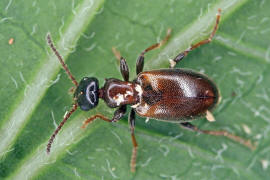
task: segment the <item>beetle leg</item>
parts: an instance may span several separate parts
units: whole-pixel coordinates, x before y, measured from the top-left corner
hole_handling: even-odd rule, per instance
[[[114,115],[112,119],[112,122],[117,122],[119,120],[125,115],[127,107],[126,105],[123,105],[119,107],[114,113]]]
[[[135,113],[134,109],[131,109],[131,111],[129,115],[129,121],[131,133],[131,135],[133,146],[131,160],[130,162],[131,172],[135,172],[136,166],[136,161],[137,151],[138,145],[136,141],[135,134],[134,136],[135,122]]]
[[[120,69],[122,76],[124,80],[124,81],[128,81],[129,79],[129,69],[125,58],[122,57],[119,51],[115,50],[117,49],[113,47],[112,50],[115,56],[120,62]]]
[[[137,60],[136,65],[136,73],[138,74],[143,71],[144,61],[144,57],[145,53],[147,53],[149,51],[160,47],[167,42],[171,34],[171,30],[170,27],[167,31],[167,34],[165,38],[159,43],[157,43],[145,49],[140,55]]]
[[[82,127],[83,128],[84,128],[90,123],[96,119],[99,118],[102,120],[109,122],[113,122],[114,121],[110,119],[101,114],[98,114],[94,115],[87,119],[84,123]]]
[[[186,56],[187,56],[188,53],[193,50],[204,44],[210,43],[218,28],[218,26],[220,19],[221,9],[218,9],[218,13],[216,17],[216,22],[211,34],[210,35],[208,38],[208,39],[203,40],[199,42],[194,45],[190,45],[192,46],[190,47],[176,56],[173,60],[170,60],[170,67],[173,68],[174,68],[174,66]]]
[[[119,120],[125,115],[126,111],[126,105],[122,105],[124,106],[121,106],[116,110],[112,119],[110,119],[101,114],[97,114],[92,116],[85,121],[82,127],[83,128],[84,128],[90,123],[96,119],[99,118],[105,121],[110,122],[117,122]]]
[[[124,81],[128,81],[129,79],[129,70],[126,60],[122,57],[121,56],[120,63],[120,69],[122,76],[124,80]]]
[[[197,132],[204,134],[207,134],[217,136],[224,136],[228,138],[245,146],[251,149],[251,150],[255,150],[256,146],[253,144],[252,144],[250,140],[247,140],[235,135],[223,130],[219,131],[206,130],[202,130],[188,122],[183,122],[185,123],[180,123],[180,127],[181,126],[186,129]]]

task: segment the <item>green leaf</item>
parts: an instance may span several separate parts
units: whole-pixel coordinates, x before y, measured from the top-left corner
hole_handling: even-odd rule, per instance
[[[0,92],[0,179],[170,179],[267,179],[270,174],[268,165],[270,161],[269,147],[270,115],[270,72],[270,36],[269,1],[236,0],[232,1],[220,0],[188,1],[184,0],[174,1],[153,0],[145,1],[137,0],[129,1],[119,0],[109,1],[97,0],[23,1],[1,0],[0,5],[0,81],[1,85]],[[145,70],[169,67],[168,60],[195,43],[209,36],[214,24],[218,7],[222,9],[221,24],[213,41],[191,52],[177,67],[193,69],[205,73],[215,81],[222,94],[222,102],[214,111],[216,122],[210,123],[204,118],[193,122],[201,129],[223,129],[257,143],[257,149],[252,151],[243,146],[224,137],[215,137],[195,133],[182,129],[176,124],[161,122],[153,120],[146,124],[143,118],[137,117],[135,134],[139,145],[138,152],[136,173],[132,174],[129,168],[132,144],[126,115],[120,122],[112,124],[97,120],[85,129],[80,128],[86,118],[98,112],[112,118],[114,111],[101,102],[97,108],[89,112],[76,111],[64,126],[53,144],[50,155],[46,155],[46,144],[57,125],[61,122],[66,111],[71,108],[72,96],[67,93],[72,85],[54,54],[50,50],[46,42],[46,36],[49,31],[58,49],[71,71],[78,81],[85,76],[96,76],[102,86],[105,78],[112,77],[121,79],[118,62],[110,49],[115,46],[128,61],[131,77],[135,78],[135,61],[141,51],[163,38],[168,28],[172,28],[173,34],[168,43],[161,48],[147,54]],[[13,43],[9,44],[10,38],[14,38]]]

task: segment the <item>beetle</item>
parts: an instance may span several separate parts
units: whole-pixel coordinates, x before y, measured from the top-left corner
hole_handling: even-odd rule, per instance
[[[135,125],[135,115],[137,114],[142,117],[150,118],[163,121],[177,123],[182,127],[196,132],[218,136],[223,136],[242,144],[252,149],[256,148],[251,142],[240,137],[232,134],[226,131],[216,131],[202,130],[190,123],[194,118],[206,116],[209,121],[215,121],[211,111],[218,103],[221,97],[218,89],[214,82],[204,74],[185,69],[174,68],[176,64],[182,60],[192,50],[204,44],[210,43],[217,30],[220,19],[221,10],[219,9],[216,18],[216,23],[209,37],[191,46],[187,49],[177,55],[174,59],[170,60],[170,68],[146,71],[143,71],[144,61],[144,55],[148,52],[161,46],[167,42],[171,33],[171,29],[169,29],[166,36],[162,41],[147,48],[141,53],[136,62],[136,70],[137,76],[133,81],[129,81],[129,69],[126,61],[114,47],[113,52],[120,63],[120,71],[124,81],[113,78],[106,79],[103,87],[99,88],[99,83],[96,77],[85,77],[78,83],[72,75],[54,45],[48,33],[47,39],[48,43],[52,50],[58,58],[64,69],[76,87],[74,95],[74,103],[72,108],[66,115],[49,140],[47,147],[47,153],[49,153],[51,148],[52,143],[55,137],[64,124],[78,106],[84,111],[88,111],[96,107],[99,103],[99,99],[103,99],[109,108],[117,108],[112,118],[109,118],[101,114],[97,114],[92,116],[85,121],[82,127],[85,128],[89,123],[98,118],[108,122],[116,122],[122,118],[126,113],[127,109],[127,105],[131,105],[131,110],[129,114],[129,124],[133,146],[130,165],[132,173],[135,171],[137,150],[138,146],[134,133]]]

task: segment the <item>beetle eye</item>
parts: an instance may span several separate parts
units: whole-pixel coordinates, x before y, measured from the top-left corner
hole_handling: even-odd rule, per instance
[[[90,77],[92,78],[85,77],[80,81],[79,86],[78,86],[74,95],[74,96],[77,100],[78,105],[79,105],[82,110],[87,111],[97,106],[99,98],[98,97],[98,89],[99,89],[98,85],[98,81],[96,78]]]

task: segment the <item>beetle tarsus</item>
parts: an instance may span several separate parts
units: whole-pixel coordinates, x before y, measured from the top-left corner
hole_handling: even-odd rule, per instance
[[[137,152],[138,146],[135,136],[134,132],[135,126],[135,113],[134,109],[131,109],[131,111],[129,115],[129,121],[131,134],[133,147],[132,152],[130,164],[131,170],[131,172],[135,172],[136,170],[136,162]]]
[[[144,57],[145,53],[146,53],[152,50],[159,48],[166,43],[169,39],[170,38],[172,29],[170,27],[167,31],[167,34],[163,40],[159,43],[154,44],[144,50],[137,59],[136,66],[136,73],[138,74],[143,71],[144,61]]]
[[[184,122],[186,123],[180,123],[180,126],[184,128],[192,131],[197,132],[204,134],[212,135],[217,136],[224,136],[228,138],[245,146],[252,150],[255,150],[256,148],[256,146],[249,140],[247,140],[241,137],[235,135],[223,130],[219,131],[207,130],[202,130],[188,122]]]
[[[219,7],[218,12],[218,13],[216,17],[216,22],[214,27],[210,35],[207,39],[201,41],[193,45],[187,49],[176,56],[173,60],[174,61],[173,65],[178,63],[180,61],[191,51],[199,47],[200,46],[211,42],[218,28],[219,23],[221,14],[221,10]],[[171,66],[172,69],[174,66],[172,68],[172,64]],[[173,63],[171,63],[169,63],[171,64]]]
[[[127,106],[125,105],[123,105],[119,107],[114,113],[114,117],[112,118],[112,122],[116,122],[122,118],[125,114],[127,109]]]
[[[113,122],[113,120],[111,120],[103,115],[101,114],[97,114],[92,116],[86,120],[85,121],[82,127],[80,128],[86,128],[87,125],[95,120],[95,119],[100,118],[102,120],[109,122]]]

